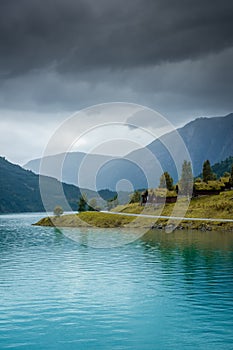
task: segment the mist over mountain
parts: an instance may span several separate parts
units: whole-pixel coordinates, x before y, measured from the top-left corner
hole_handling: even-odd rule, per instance
[[[58,179],[59,177],[64,182],[71,184],[78,185],[78,171],[82,165],[85,160],[85,165],[86,169],[85,174],[85,180],[86,188],[93,188],[92,183],[92,178],[93,170],[97,168],[98,169],[99,164],[103,164],[113,159],[113,158],[109,156],[95,155],[87,155],[82,152],[72,152],[65,154],[63,153],[52,156],[44,157],[43,164],[43,168],[42,175],[50,176]],[[31,170],[37,174],[40,174],[40,170],[41,158],[32,160],[25,164],[24,169]],[[107,187],[101,187],[101,189],[105,189]],[[61,171],[62,168],[62,174]]]
[[[168,171],[176,182],[179,177],[183,160],[187,158],[188,153],[192,162],[194,176],[196,176],[201,172],[203,163],[207,158],[213,164],[222,161],[233,154],[233,140],[232,136],[233,126],[233,112],[225,117],[199,118],[174,131],[170,132],[155,140],[146,147],[132,152],[123,158],[98,155],[88,155],[80,152],[68,153],[65,158],[62,169],[62,175],[61,180],[65,182],[77,185],[77,177],[79,173],[81,164],[85,159],[85,172],[82,177],[82,187],[93,189],[96,184],[98,190],[107,188],[112,190],[116,190],[117,185],[123,178],[131,183],[134,189],[156,186],[163,171]],[[63,154],[48,157],[43,161],[46,161],[46,171],[42,174],[57,177]],[[27,163],[24,167],[33,171],[39,174],[40,158]]]

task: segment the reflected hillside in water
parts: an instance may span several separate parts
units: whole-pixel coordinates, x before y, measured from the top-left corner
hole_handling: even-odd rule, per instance
[[[181,288],[188,287],[187,291],[188,295],[199,294],[201,290],[205,289],[207,293],[213,292],[216,298],[216,293],[222,293],[224,287],[226,299],[232,298],[233,278],[232,272],[233,266],[233,232],[211,232],[189,231],[177,231],[168,234],[163,231],[153,230],[144,235],[141,239],[144,244],[146,257],[152,266],[158,266],[157,261],[161,262],[159,274],[162,273],[167,284]]]
[[[175,231],[171,233],[167,233],[161,230],[151,230],[140,239],[149,247],[155,247],[160,249],[169,250],[183,250],[189,248],[195,248],[199,250],[228,251],[233,251],[233,232],[212,231],[208,232],[182,230],[183,231]]]

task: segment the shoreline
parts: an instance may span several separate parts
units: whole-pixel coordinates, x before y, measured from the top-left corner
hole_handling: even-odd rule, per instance
[[[167,231],[182,230],[196,230],[204,232],[207,231],[233,231],[233,222],[222,222],[217,220],[208,222],[208,223],[203,220],[192,220],[192,218],[185,218],[177,224],[171,220],[163,219],[163,218],[152,221],[152,218],[143,218],[121,214],[94,212],[85,212],[78,214],[71,214],[58,217],[54,216],[43,218],[32,225],[37,226],[67,228],[107,228],[126,228],[133,229],[142,228],[150,230],[154,230],[154,229]],[[110,220],[106,220],[106,215],[110,216]]]
[[[192,230],[209,231],[216,230],[233,231],[233,190],[229,190],[217,195],[212,195],[194,198],[187,204],[186,199],[181,199],[179,203],[168,203],[159,207],[146,206],[142,206],[138,203],[131,204],[119,205],[110,211],[92,211],[69,214],[58,216],[51,216],[40,220],[33,225],[44,226],[67,227],[90,227],[113,228],[119,228],[123,227],[130,228],[144,228],[148,229],[180,230],[185,229]]]

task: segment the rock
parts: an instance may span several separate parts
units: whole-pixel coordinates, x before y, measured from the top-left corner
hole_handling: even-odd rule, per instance
[[[204,232],[207,231],[212,231],[212,227],[209,225],[205,223],[202,223],[198,228],[199,230]]]

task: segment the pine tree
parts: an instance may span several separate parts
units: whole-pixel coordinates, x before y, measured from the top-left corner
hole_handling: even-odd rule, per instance
[[[134,192],[131,196],[130,204],[131,203],[140,203],[141,199],[141,195],[139,191],[134,191]]]
[[[179,186],[180,188],[181,194],[191,196],[193,191],[193,177],[191,164],[192,163],[185,160],[182,166],[182,171],[181,178],[179,182]]]
[[[81,195],[78,203],[78,212],[88,211],[87,210],[87,206],[88,208],[86,201],[85,195]]]
[[[233,165],[232,163],[231,171],[230,184],[231,187],[233,187]]]
[[[209,180],[213,180],[214,177],[213,174],[210,164],[209,160],[206,160],[203,165],[203,170],[202,175],[203,177],[203,181],[207,183]]]
[[[161,176],[160,179],[160,183],[159,187],[162,188],[166,188],[171,191],[174,189],[173,184],[173,179],[168,172],[164,172]]]

